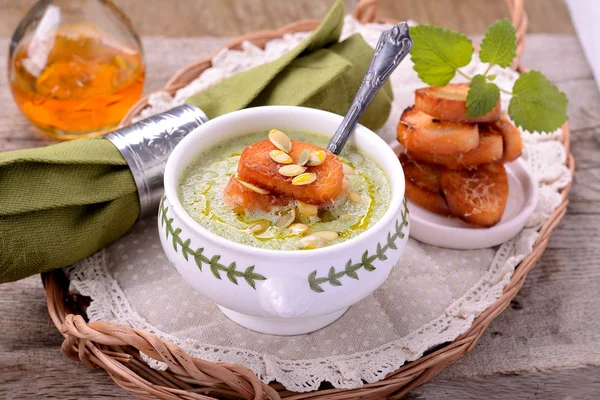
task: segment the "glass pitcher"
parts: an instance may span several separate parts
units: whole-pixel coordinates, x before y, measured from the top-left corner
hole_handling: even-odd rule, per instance
[[[145,76],[145,70],[142,46],[127,17],[109,0],[41,0],[30,9],[13,34],[9,51],[8,81],[14,98],[24,115],[44,133],[58,139],[71,139],[99,135],[115,127],[133,104],[141,97]]]

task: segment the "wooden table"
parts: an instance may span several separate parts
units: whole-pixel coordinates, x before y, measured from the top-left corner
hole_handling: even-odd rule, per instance
[[[137,32],[142,36],[157,35],[173,37],[234,36],[265,29],[274,29],[302,18],[311,19],[321,19],[331,6],[334,0],[174,0],[143,0],[144,7],[140,7],[140,0],[112,0],[130,19]],[[485,31],[491,23],[508,15],[508,11],[504,1],[500,0],[379,0],[380,4],[379,15],[399,19],[410,19],[458,30],[466,34],[477,34]],[[564,0],[527,0],[524,5],[529,17],[529,33],[575,33]],[[10,36],[21,18],[38,0],[0,0],[0,36]],[[358,0],[343,0],[348,13],[354,9]]]
[[[434,380],[409,394],[408,399],[587,399],[598,398],[600,391],[600,195],[600,97],[576,37],[572,35],[530,35],[523,65],[544,71],[570,98],[569,111],[573,153],[578,165],[568,213],[554,234],[541,261],[529,275],[524,287],[507,310],[493,322],[474,350]],[[0,398],[19,399],[48,398],[77,399],[82,398],[97,399],[108,397],[131,398],[101,370],[92,371],[63,357],[60,352],[62,337],[49,320],[39,275],[14,283],[0,285]],[[224,38],[199,38],[195,39],[144,37],[148,66],[147,91],[157,89],[181,66],[208,55],[224,42]],[[5,54],[0,54],[0,151],[42,145],[49,143],[29,125],[16,108],[7,87]],[[8,47],[7,39],[0,39],[0,50]]]

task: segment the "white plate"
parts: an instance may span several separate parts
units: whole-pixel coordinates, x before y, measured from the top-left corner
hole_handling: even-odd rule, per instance
[[[522,160],[518,159],[516,161],[504,164],[508,176],[509,186],[509,194],[505,211],[500,222],[491,228],[480,228],[467,224],[456,218],[450,218],[435,214],[409,201],[410,220],[411,222],[410,237],[427,244],[454,249],[477,249],[497,246],[516,236],[523,228],[527,219],[535,209],[538,199],[538,187],[526,165]],[[402,151],[402,147],[396,140],[389,144],[398,155]]]

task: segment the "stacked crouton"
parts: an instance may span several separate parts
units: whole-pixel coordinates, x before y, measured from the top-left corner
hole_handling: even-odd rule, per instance
[[[458,217],[465,222],[482,227],[489,227],[498,223],[503,215],[508,196],[508,179],[503,163],[516,160],[520,156],[523,146],[519,131],[506,116],[501,115],[500,100],[489,113],[477,118],[467,118],[466,99],[470,84],[452,84],[442,87],[427,87],[415,91],[415,105],[406,109],[402,114],[397,130],[398,139],[405,149],[405,153],[400,156],[406,179],[406,196],[412,202],[436,214]]]

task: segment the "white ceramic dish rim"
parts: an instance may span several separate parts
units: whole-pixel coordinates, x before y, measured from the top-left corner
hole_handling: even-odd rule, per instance
[[[261,112],[288,113],[306,113],[308,118],[312,114],[320,115],[324,118],[335,118],[341,123],[343,117],[333,113],[321,110],[298,106],[260,106],[241,110],[220,116],[201,125],[185,137],[175,148],[169,157],[165,168],[164,179],[165,196],[170,204],[172,210],[187,226],[210,239],[224,244],[235,250],[254,256],[262,256],[280,258],[314,259],[319,256],[324,256],[340,252],[370,238],[389,225],[401,209],[405,191],[404,173],[395,153],[389,145],[374,132],[358,123],[353,135],[363,136],[370,135],[369,139],[377,149],[377,156],[358,146],[357,147],[380,165],[388,177],[392,190],[392,197],[387,210],[380,220],[360,235],[338,244],[308,251],[288,250],[277,250],[258,248],[229,240],[212,232],[201,225],[185,212],[177,193],[177,188],[180,177],[175,173],[178,161],[188,149],[202,137],[204,131],[211,128],[213,124],[226,122],[231,119],[244,118]],[[386,158],[390,160],[389,165],[390,172],[378,161]],[[314,132],[330,136],[334,135],[323,132]],[[198,152],[197,147],[194,151]]]

